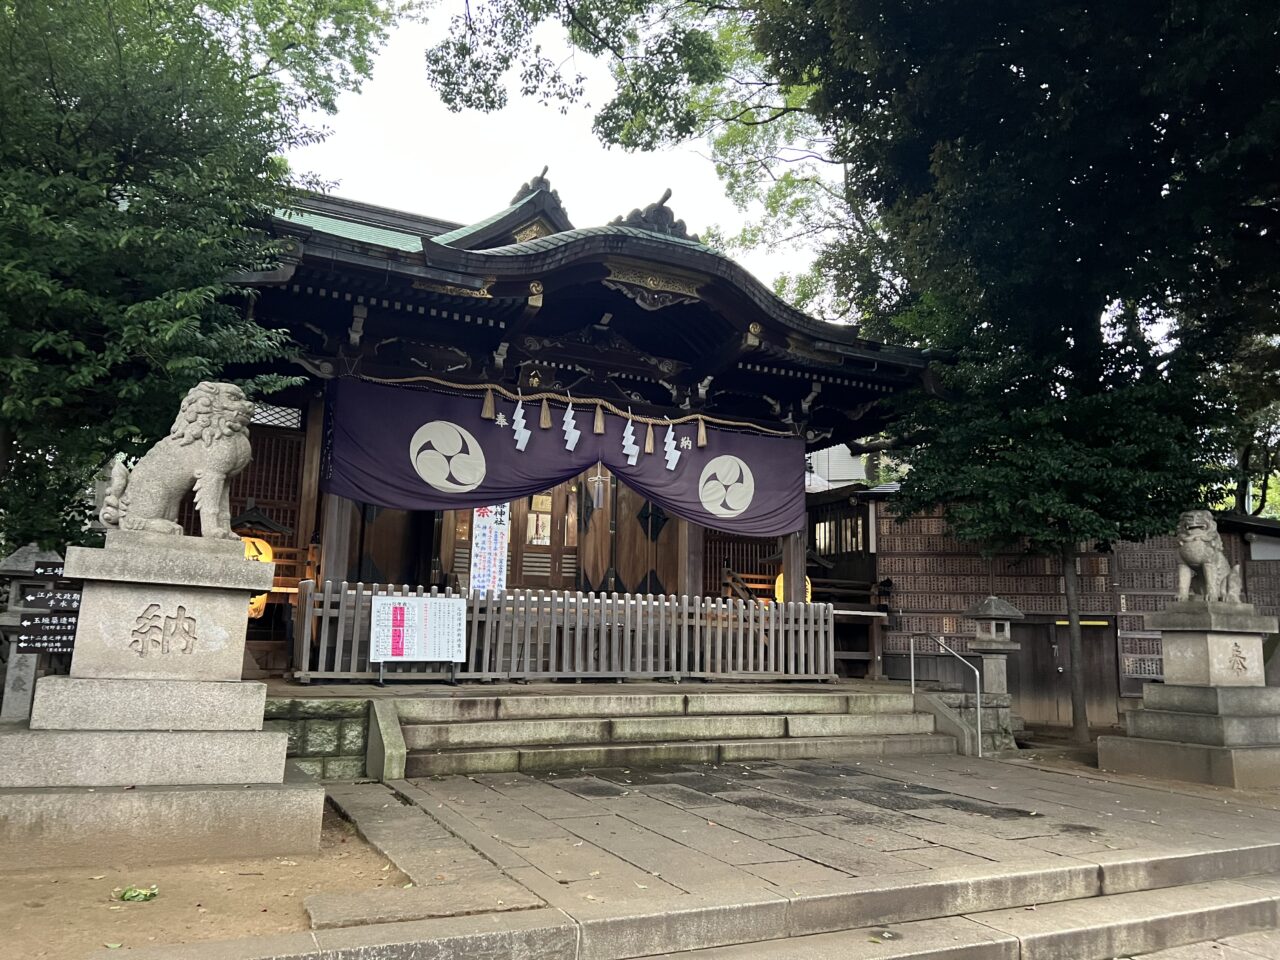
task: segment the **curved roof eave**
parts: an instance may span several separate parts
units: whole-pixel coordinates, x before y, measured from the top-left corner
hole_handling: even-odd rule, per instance
[[[424,249],[428,242],[436,245],[461,249],[483,248],[484,244],[494,239],[510,235],[512,231],[529,222],[540,219],[548,223],[554,231],[572,230],[573,226],[556,195],[548,190],[538,188],[498,212],[476,223],[459,227],[451,231],[424,239]]]
[[[861,338],[853,329],[813,318],[782,300],[740,264],[697,242],[659,234],[646,229],[617,225],[573,229],[528,241],[480,250],[465,250],[436,243],[424,244],[423,254],[428,266],[504,279],[519,279],[535,274],[599,260],[612,256],[645,261],[721,279],[740,290],[766,315],[789,327],[815,337],[852,346],[863,346],[888,360],[924,369],[929,359],[914,349],[881,345]]]

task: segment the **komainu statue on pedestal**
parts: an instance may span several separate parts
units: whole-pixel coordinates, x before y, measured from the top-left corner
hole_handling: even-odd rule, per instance
[[[183,530],[177,522],[178,510],[187,492],[193,490],[203,538],[239,539],[230,528],[229,481],[242,471],[252,459],[247,429],[255,407],[237,386],[226,383],[202,382],[188,392],[169,434],[153,446],[130,470],[116,461],[100,517],[105,526],[182,536]]]
[[[1179,565],[1178,600],[1203,599],[1209,602],[1242,602],[1241,592],[1242,582],[1239,564],[1231,565],[1224,552],[1222,541],[1212,514],[1207,510],[1192,510],[1182,514],[1178,522],[1177,533]]]

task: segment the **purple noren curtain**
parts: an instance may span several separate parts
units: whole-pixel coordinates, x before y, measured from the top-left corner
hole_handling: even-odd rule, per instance
[[[707,446],[696,446],[697,424],[654,425],[654,452],[643,453],[648,425],[606,413],[604,434],[593,433],[595,405],[572,408],[551,404],[551,428],[539,428],[541,401],[522,404],[497,397],[495,419],[481,418],[481,396],[344,378],[331,384],[329,397],[330,439],[321,489],[358,501],[407,510],[462,509],[510,501],[549,489],[601,461],[629,486],[670,513],[707,527],[748,536],[776,536],[795,532],[805,525],[803,440],[707,425]]]

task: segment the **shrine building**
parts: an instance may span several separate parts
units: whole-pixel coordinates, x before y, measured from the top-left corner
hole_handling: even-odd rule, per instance
[[[734,261],[691,236],[663,199],[600,226],[576,227],[543,172],[492,215],[465,225],[326,196],[312,196],[273,226],[288,248],[280,268],[241,279],[258,291],[249,309],[260,324],[288,329],[300,351],[275,369],[305,381],[260,403],[252,430],[255,460],[232,488],[236,529],[271,544],[279,575],[266,612],[250,634],[260,664],[310,679],[371,676],[363,596],[387,587],[486,596],[489,590],[582,600],[636,597],[789,601],[835,642],[801,673],[813,676],[875,674],[875,642],[882,613],[874,601],[875,503],[834,492],[805,495],[806,456],[881,431],[893,393],[922,387],[930,358],[923,352],[867,341],[855,327],[820,321],[790,306]],[[577,675],[546,659],[541,676]],[[735,618],[723,612],[699,621],[702,630]],[[655,625],[667,615],[663,606],[643,613]],[[476,675],[506,674],[493,659]],[[749,673],[746,660],[727,673]]]

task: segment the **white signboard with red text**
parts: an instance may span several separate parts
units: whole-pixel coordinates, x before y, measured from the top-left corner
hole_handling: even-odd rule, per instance
[[[474,509],[472,520],[469,589],[483,594],[487,592],[501,593],[506,590],[510,536],[510,504],[504,503]]]
[[[376,596],[372,598],[370,645],[370,662],[415,661],[465,662],[466,658],[466,599],[452,597]]]

